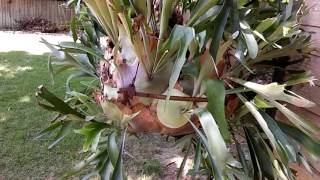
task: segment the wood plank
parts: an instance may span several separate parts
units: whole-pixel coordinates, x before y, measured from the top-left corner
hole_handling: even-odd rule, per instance
[[[318,105],[317,106],[309,109],[298,108],[288,105],[289,108],[301,112],[308,117],[309,115],[316,123],[320,117],[320,81],[315,81],[315,86],[311,86],[308,84],[296,86],[292,89],[294,92],[314,102]],[[312,55],[310,59],[303,62],[303,63],[290,67],[288,68],[297,69],[304,69],[310,71],[310,72],[314,78],[320,80],[320,56],[314,56]],[[318,20],[320,16],[320,2],[317,0],[308,0],[307,5],[312,7],[309,15],[303,18],[303,24],[309,24],[313,26],[320,26],[320,21]],[[309,27],[303,26],[304,30],[315,32],[312,36],[312,39],[313,47],[320,47],[320,39],[319,28],[313,27]],[[319,117],[316,119],[317,114]],[[313,54],[317,54],[314,51]],[[320,126],[320,121],[319,124]]]
[[[73,15],[73,10],[64,8],[59,6],[63,1],[49,0],[0,0],[0,28],[7,27],[12,27],[16,25],[16,20],[20,20],[28,18],[33,18],[40,17],[57,24],[65,24],[70,20]]]
[[[301,115],[307,119],[315,123],[320,126],[320,89],[319,87],[320,81],[315,81],[316,86],[304,85],[294,87],[293,91],[302,96],[316,103],[318,105],[315,107],[306,109],[297,107],[290,105],[287,106],[288,108]],[[302,26],[304,30],[315,32],[312,37],[313,45],[315,47],[320,47],[320,29],[314,26],[320,26],[320,4],[319,0],[306,0],[307,7],[311,7],[309,15],[303,18],[303,24],[307,25],[309,26]],[[299,67],[304,69],[309,70],[316,79],[320,79],[320,57],[315,56],[311,56],[311,59],[304,62],[299,65]],[[313,180],[320,179],[320,177],[315,175],[313,176],[301,165],[296,164],[292,164],[293,169],[297,170],[297,179],[306,180]],[[282,120],[287,120],[285,116],[278,112],[276,118]],[[320,169],[320,161],[315,162],[315,168]]]

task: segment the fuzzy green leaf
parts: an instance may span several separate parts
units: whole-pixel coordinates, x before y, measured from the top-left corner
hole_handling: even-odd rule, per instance
[[[51,149],[57,144],[61,141],[69,134],[72,132],[72,128],[73,124],[71,121],[66,121],[68,122],[63,122],[63,124],[61,126],[60,130],[56,136],[54,141],[49,145],[48,149]]]
[[[99,50],[97,49],[93,49],[83,45],[83,44],[72,42],[60,42],[59,45],[61,48],[68,49],[80,50],[79,51],[79,52],[88,53],[97,57],[98,58],[103,59],[104,57],[103,53]]]
[[[258,53],[259,49],[257,42],[254,36],[251,32],[245,31],[243,31],[242,34],[243,35],[247,45],[247,49],[249,54],[249,57],[252,59],[256,58]]]
[[[295,127],[281,122],[278,122],[279,127],[283,130],[282,131],[291,137],[304,146],[309,153],[317,157],[320,157],[320,150],[319,152],[320,147],[320,143],[319,139],[316,139],[309,136],[302,131]]]
[[[186,55],[188,48],[189,45],[195,36],[194,30],[193,28],[176,25],[172,31],[170,37],[168,41],[168,46],[169,48],[173,46],[173,44],[179,43],[179,50],[177,54],[176,59],[174,63],[169,81],[168,93],[167,100],[170,98],[170,94],[178,79],[183,66],[186,60]]]
[[[66,115],[71,114],[83,119],[85,118],[85,116],[69,106],[69,105],[59,98],[49,91],[42,85],[38,87],[38,91],[36,92],[36,96],[41,98],[44,100],[45,100],[51,104],[49,105],[53,105],[47,107],[51,107],[52,110],[59,112]]]
[[[127,179],[125,175],[123,164],[123,158],[124,146],[126,133],[126,129],[124,132],[124,134],[122,140],[122,142],[119,153],[116,164],[114,168],[113,174],[112,175],[111,180],[125,180]]]
[[[238,83],[246,87],[247,88],[251,89],[257,93],[262,97],[270,101],[273,100],[277,100],[284,101],[297,106],[300,107],[312,107],[316,104],[298,95],[291,91],[289,91],[285,89],[285,85],[281,85],[275,82],[273,83],[263,85],[254,82],[246,81],[239,79],[232,78],[233,81]]]
[[[213,36],[210,48],[210,53],[215,61],[218,59],[216,59],[218,52],[218,51],[223,34],[225,30],[225,28],[230,11],[230,3],[232,3],[232,2],[228,0],[229,1],[224,1],[223,7],[222,8],[216,19],[214,21],[214,25]]]
[[[272,165],[272,159],[269,157],[268,152],[266,149],[268,148],[263,141],[259,136],[257,137],[250,129],[246,128],[245,127],[245,132],[250,152],[251,157],[255,166],[255,179],[263,179],[265,178],[270,179],[274,179],[275,177],[274,171]]]
[[[225,117],[225,105],[224,107],[225,101],[225,97],[226,93],[225,89],[224,82],[220,80],[207,80],[205,84],[206,84],[206,93],[208,100],[208,105],[207,107],[209,111],[210,112],[217,123],[220,131],[222,135],[225,140],[229,141],[231,140],[231,136],[229,130],[227,121]]]
[[[107,126],[107,124],[98,122],[90,122],[80,129],[79,130],[75,130],[75,133],[77,133],[85,136],[85,141],[83,145],[83,151],[86,152],[89,150],[90,146],[91,146],[92,153],[93,152],[95,152],[97,148],[97,144],[98,145],[101,133]]]
[[[287,137],[284,133],[279,127],[274,119],[270,117],[267,113],[261,110],[259,110],[260,113],[266,121],[269,128],[271,130],[275,137],[280,149],[276,149],[279,153],[283,153],[286,157],[284,157],[290,160],[290,162],[295,162],[297,158],[296,156],[297,152],[295,152],[295,150],[293,146],[287,138]]]
[[[224,171],[227,164],[227,160],[229,155],[226,145],[220,132],[218,125],[217,125],[215,120],[212,116],[210,112],[209,112],[205,109],[197,109],[196,108],[195,113],[199,118],[201,125],[204,130],[206,137],[207,137],[205,141],[207,141],[208,146],[208,150],[213,157],[217,163],[217,169],[215,172],[218,178],[224,174]]]
[[[117,160],[119,155],[119,151],[120,151],[117,144],[116,139],[116,132],[114,132],[110,134],[108,138],[108,152],[110,157],[111,163],[112,161],[113,166],[116,166]]]
[[[260,33],[263,33],[265,31],[275,23],[278,19],[278,17],[275,17],[271,18],[267,18],[261,21],[258,25],[255,30],[256,31]]]

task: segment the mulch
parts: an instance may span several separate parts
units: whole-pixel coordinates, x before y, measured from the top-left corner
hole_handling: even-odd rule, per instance
[[[6,29],[8,30],[21,31],[38,32],[45,33],[50,33],[67,32],[68,30],[68,26],[66,25],[58,25],[47,20],[39,17],[35,17],[37,18],[27,18],[20,20],[16,20],[16,26],[10,29]]]

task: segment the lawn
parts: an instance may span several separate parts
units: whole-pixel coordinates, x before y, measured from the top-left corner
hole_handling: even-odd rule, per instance
[[[0,180],[5,179],[56,179],[80,160],[83,155],[81,152],[82,144],[82,138],[73,134],[69,136],[51,150],[47,149],[51,139],[35,140],[33,138],[38,132],[47,127],[50,120],[55,114],[40,108],[37,104],[35,98],[35,91],[40,84],[44,84],[58,96],[63,97],[65,90],[65,81],[69,72],[60,75],[54,79],[56,84],[52,85],[47,68],[47,61],[48,55],[32,55],[25,52],[10,52],[8,53],[0,53]],[[163,137],[152,135],[140,135],[138,139],[134,137],[129,137],[126,144],[125,167],[128,171],[129,179],[170,179],[174,178],[177,171],[176,158],[182,159],[174,145],[172,138],[168,141]]]
[[[80,158],[81,142],[81,138],[74,135],[69,136],[61,143],[51,150],[46,150],[51,139],[37,140],[32,140],[36,133],[47,126],[50,119],[54,114],[44,110],[37,106],[35,99],[35,93],[36,89],[40,84],[44,84],[62,97],[65,89],[65,80],[68,73],[62,74],[56,81],[53,87],[48,74],[47,65],[47,55],[31,55],[25,52],[10,52],[8,53],[0,53],[0,179],[54,179],[60,175],[75,162]]]

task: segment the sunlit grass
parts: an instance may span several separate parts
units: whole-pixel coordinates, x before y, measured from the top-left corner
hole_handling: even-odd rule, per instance
[[[23,52],[10,52],[8,53],[0,53],[0,179],[57,179],[63,173],[73,167],[73,165],[79,161],[83,155],[81,152],[82,145],[81,137],[74,134],[67,138],[51,150],[47,149],[50,139],[37,140],[33,140],[35,134],[47,127],[54,114],[40,108],[37,104],[35,98],[35,91],[40,84],[43,84],[60,97],[64,98],[65,88],[65,83],[68,73],[63,74],[56,77],[54,86],[53,87],[47,69],[47,55],[33,55]],[[158,153],[159,149],[167,150],[170,155],[169,160],[175,156],[176,152],[171,152],[171,148],[173,144],[172,140],[169,142],[163,142],[164,140],[157,136],[147,136],[141,135],[139,140],[135,138],[128,138],[126,145],[126,150],[134,157],[125,156],[125,168],[128,169],[128,179],[161,179],[165,170],[165,166],[162,159],[160,164],[157,159],[161,159],[161,156],[154,159],[153,155]],[[78,84],[75,80],[71,87],[78,88]],[[179,159],[178,164],[183,160]],[[163,158],[166,158],[166,154]]]
[[[45,84],[49,89],[53,89],[60,97],[64,96],[66,73],[56,79],[54,89],[51,84],[47,69],[47,55],[32,55],[22,52],[11,52],[7,53],[0,53],[0,179],[55,179],[74,164],[80,157],[79,153],[81,148],[80,141],[80,137],[72,135],[52,150],[47,150],[50,139],[40,140],[32,140],[35,134],[47,126],[49,121],[54,114],[40,108],[36,103],[34,94],[38,85]]]
[[[5,78],[13,78],[15,75],[16,74],[21,72],[28,71],[32,70],[32,67],[30,66],[11,66],[8,62],[8,60],[3,60],[3,62],[0,62],[0,77],[3,76]]]

